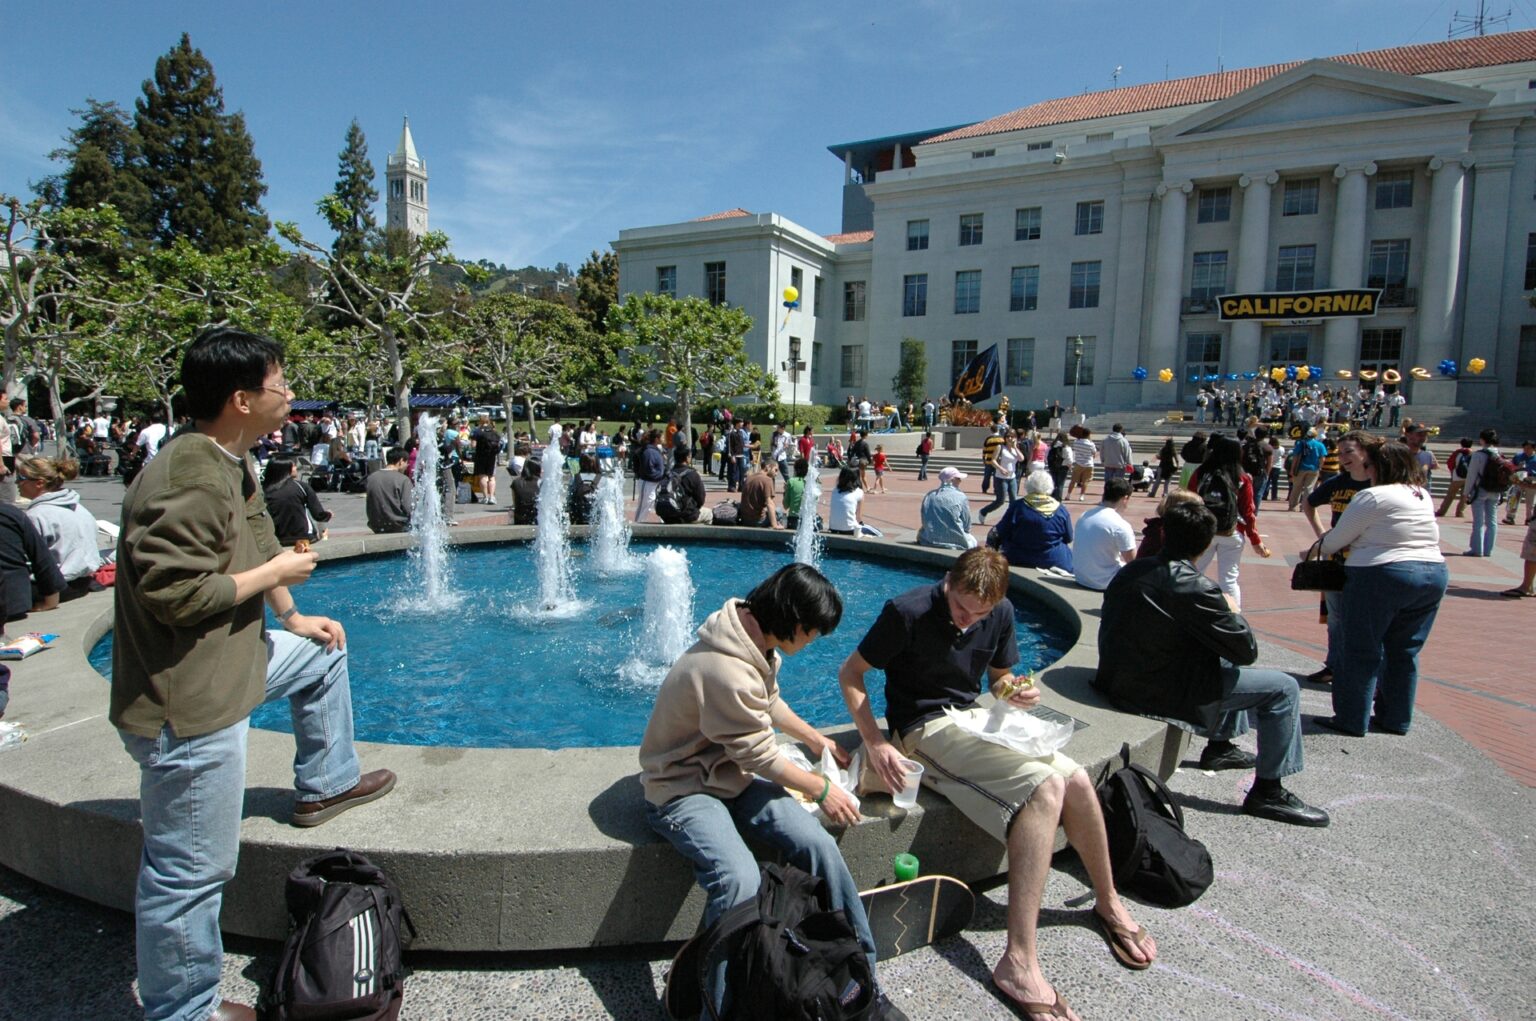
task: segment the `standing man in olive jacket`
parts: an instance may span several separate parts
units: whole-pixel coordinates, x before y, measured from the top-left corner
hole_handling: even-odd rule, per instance
[[[389,792],[396,778],[388,769],[361,775],[355,750],[344,630],[336,620],[299,613],[288,587],[307,581],[317,557],[278,545],[248,451],[258,438],[281,426],[293,397],[285,382],[281,347],[270,339],[227,328],[213,328],[198,337],[183,356],[181,379],[195,427],[168,441],[127,490],[122,511],[110,719],[141,770],[141,813],[144,841],[135,904],[139,990],[147,1019],[158,1021],[255,1020],[254,1010],[218,998],[222,959],[219,919],[223,886],[234,874],[239,847],[249,715],[263,702],[285,697],[291,705],[296,739],[294,825],[312,826]],[[264,606],[272,610],[282,630],[266,630]]]
[[[1304,763],[1299,725],[1299,686],[1293,677],[1277,670],[1252,668],[1258,654],[1252,630],[1242,615],[1232,610],[1217,585],[1192,565],[1213,540],[1217,520],[1202,504],[1181,503],[1162,514],[1165,543],[1157,558],[1139,558],[1116,573],[1105,592],[1099,639],[1100,664],[1093,684],[1117,705],[1137,713],[1182,720],[1194,725],[1210,739],[1199,760],[1201,769],[1256,769],[1256,779],[1243,804],[1245,814],[1296,825],[1327,826],[1328,813],[1307,805],[1281,785],[1282,777],[1300,772]],[[1258,758],[1237,748],[1230,739],[1248,729],[1248,711],[1256,716]]]

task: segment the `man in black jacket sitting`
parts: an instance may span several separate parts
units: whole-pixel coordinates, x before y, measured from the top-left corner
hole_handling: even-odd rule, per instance
[[[1216,518],[1201,504],[1179,503],[1162,514],[1165,544],[1156,558],[1137,559],[1117,572],[1105,593],[1099,637],[1100,664],[1093,684],[1117,705],[1129,711],[1190,722],[1210,739],[1199,760],[1204,769],[1256,769],[1256,779],[1243,804],[1245,814],[1298,825],[1327,826],[1327,812],[1307,805],[1281,785],[1282,777],[1302,771],[1303,757],[1299,726],[1299,689],[1294,677],[1276,670],[1252,668],[1258,649],[1247,621],[1231,609],[1219,588],[1192,565],[1213,540]],[[1253,711],[1258,735],[1257,759],[1233,745],[1230,738],[1248,730],[1248,712]]]

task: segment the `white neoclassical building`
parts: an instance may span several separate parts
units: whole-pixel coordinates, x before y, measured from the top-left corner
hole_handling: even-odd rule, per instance
[[[1016,407],[1069,399],[1075,374],[1086,410],[1190,400],[1192,378],[1289,364],[1321,366],[1331,380],[1346,372],[1429,369],[1432,379],[1404,381],[1416,405],[1500,406],[1508,415],[1536,419],[1536,173],[1536,30],[1252,68],[1049,100],[971,125],[833,146],[845,169],[842,231],[825,237],[774,214],[733,210],[689,222],[623,230],[614,245],[620,260],[620,293],[653,290],[730,302],[754,315],[749,351],[781,378],[784,396],[839,404],[849,392],[887,395],[903,337],[924,341],[929,357],[929,387],[937,396],[973,354],[998,345],[1006,389]],[[1380,290],[1374,316],[1225,320],[1216,297],[1229,294],[1306,293],[1339,288]],[[810,370],[793,384],[785,370],[793,347]],[[791,284],[803,294],[799,310],[784,310],[780,295]],[[1458,379],[1440,376],[1445,359],[1462,366]],[[1472,357],[1489,364],[1479,377],[1464,369]]]

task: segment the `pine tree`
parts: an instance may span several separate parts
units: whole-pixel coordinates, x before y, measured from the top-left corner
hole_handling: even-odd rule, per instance
[[[618,302],[618,260],[616,254],[610,249],[600,254],[595,249],[578,270],[576,277],[576,309],[588,323],[590,328],[597,332],[604,331],[609,309]]]
[[[149,235],[148,215],[149,193],[139,175],[142,159],[139,137],[125,111],[116,103],[87,99],[87,109],[73,111],[82,122],[67,135],[67,145],[50,153],[50,159],[64,164],[64,170],[36,185],[35,190],[44,201],[56,208],[92,209],[102,204],[111,204],[122,218],[130,237],[146,239]]]
[[[184,33],[178,45],[156,61],[154,77],[143,82],[143,97],[136,101],[135,125],[143,148],[142,176],[150,197],[149,218],[154,239],[166,247],[181,237],[207,253],[256,242],[266,236],[270,224],[259,203],[266,188],[242,114],[225,114],[222,92],[216,82],[212,66]]]
[[[338,176],[334,195],[344,209],[344,218],[337,226],[337,237],[332,246],[332,254],[343,258],[360,256],[375,239],[378,229],[371,207],[380,197],[374,185],[375,170],[368,156],[366,139],[358,122],[354,119],[347,130],[345,146],[338,158]]]

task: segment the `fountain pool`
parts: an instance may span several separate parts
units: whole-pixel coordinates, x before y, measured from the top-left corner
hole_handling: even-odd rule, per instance
[[[551,748],[638,745],[654,698],[655,683],[625,679],[621,668],[643,640],[644,579],[640,576],[606,578],[589,564],[582,543],[572,547],[574,572],[586,608],[576,619],[536,619],[519,610],[539,599],[533,549],[524,543],[457,547],[452,555],[458,606],[401,608],[401,595],[413,586],[405,556],[389,555],[322,563],[309,582],[296,592],[301,608],[336,617],[348,630],[356,735],[363,740],[397,744],[501,748]],[[783,697],[814,726],[832,726],[848,722],[835,674],[891,596],[912,587],[937,582],[940,570],[828,551],[821,568],[843,594],[845,606],[841,627],[784,662],[780,680]],[[740,596],[791,559],[790,550],[778,544],[689,542],[683,547],[696,591],[694,626],[731,596]],[[1038,668],[1055,660],[1070,646],[1075,629],[1045,609],[1027,605],[1019,609],[1018,632],[1023,665]],[[262,707],[251,719],[254,727],[290,731],[287,706],[277,703]],[[110,634],[91,651],[91,663],[104,674],[110,672]],[[884,713],[879,681],[871,692],[877,716]],[[637,541],[634,552],[646,555],[656,544]]]

